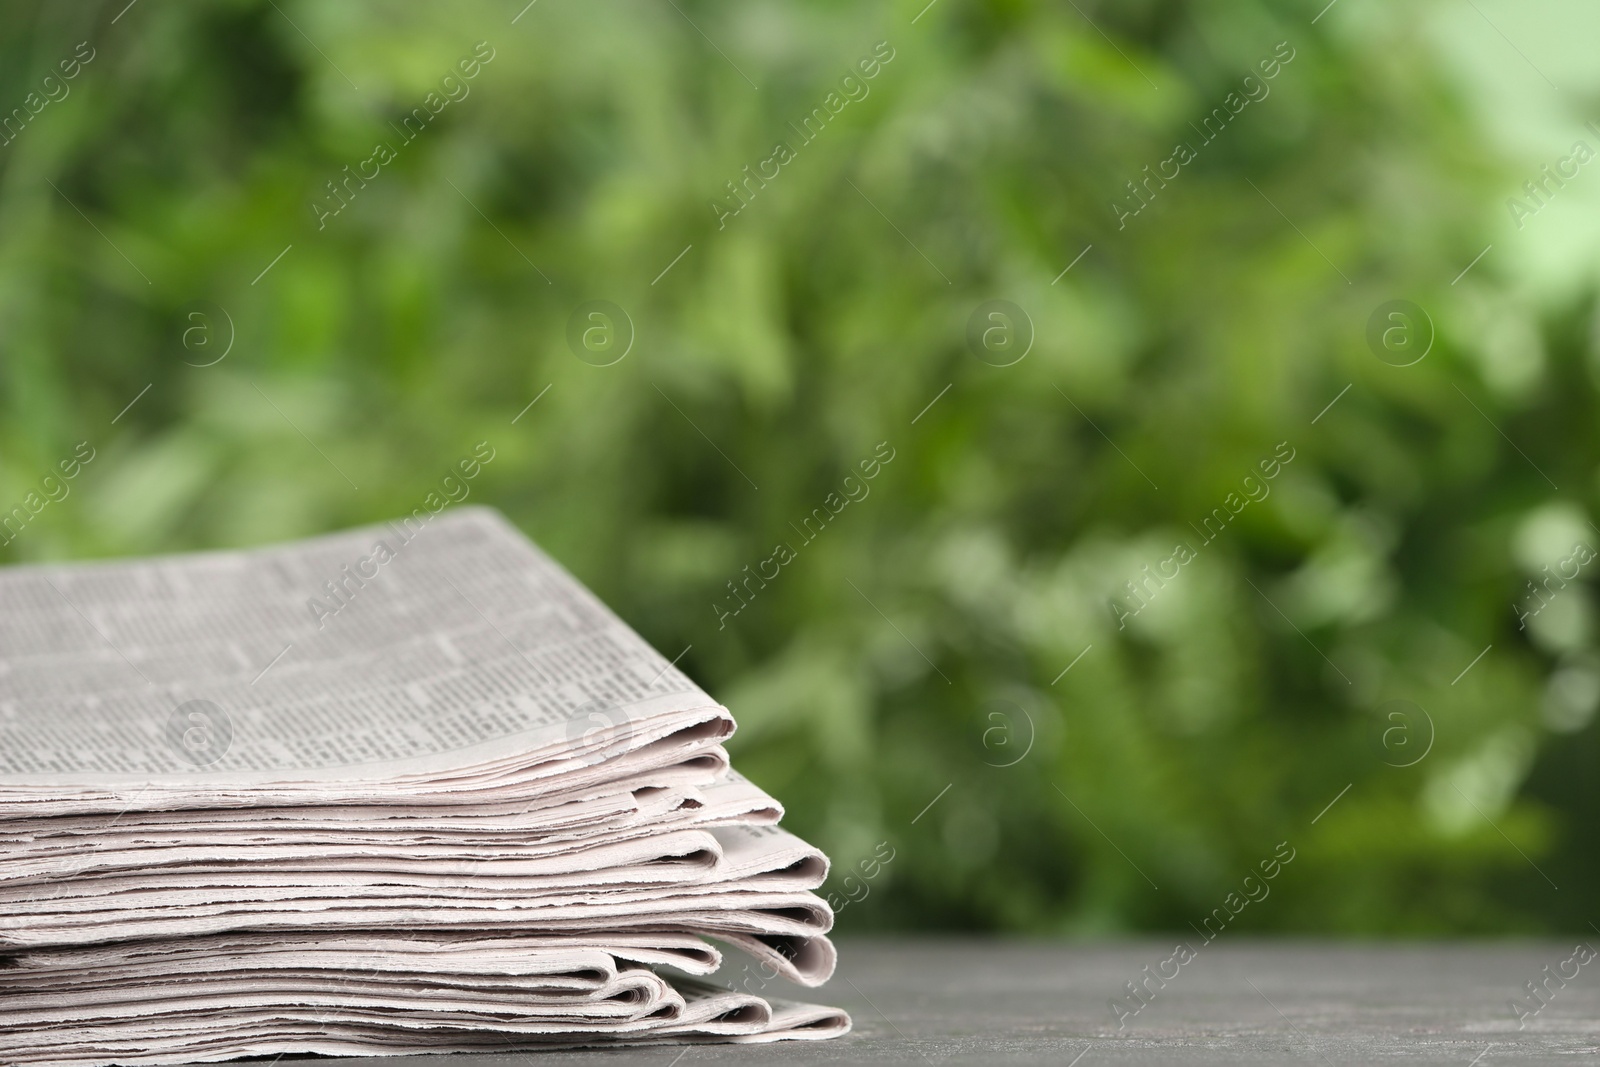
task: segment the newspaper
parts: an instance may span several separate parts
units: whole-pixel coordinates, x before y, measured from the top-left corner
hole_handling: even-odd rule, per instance
[[[714,938],[802,985],[821,985],[835,968],[824,854],[778,827],[782,806],[731,770],[725,748],[733,717],[493,510],[468,507],[277,547],[149,559],[0,569],[0,1012],[0,1062],[19,1064],[168,1064],[281,1054],[378,1055],[668,1042],[812,1039],[842,1035],[851,1025],[844,1012],[712,987],[705,980],[722,962]]]

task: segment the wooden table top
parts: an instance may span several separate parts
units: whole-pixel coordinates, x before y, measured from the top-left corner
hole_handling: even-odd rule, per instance
[[[1188,959],[1175,950],[1178,939],[1086,943],[955,939],[847,940],[840,943],[840,972],[821,990],[783,990],[780,994],[843,1006],[852,1013],[856,1030],[841,1040],[760,1046],[727,1045],[364,1060],[363,1065],[482,1067],[528,1067],[532,1064],[685,1067],[712,1064],[1050,1065],[1092,1067],[1108,1064],[1368,1064],[1394,1062],[1482,1067],[1540,1063],[1600,1063],[1600,960],[1582,961],[1573,941],[1379,942],[1255,941],[1223,935],[1210,945],[1190,936]]]

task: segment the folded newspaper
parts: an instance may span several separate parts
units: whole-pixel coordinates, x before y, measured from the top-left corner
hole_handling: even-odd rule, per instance
[[[379,1055],[697,1041],[759,1042],[839,1036],[851,1026],[844,1012],[768,996],[773,978],[815,987],[832,974],[831,909],[815,893],[829,870],[825,855],[779,828],[780,804],[731,770],[722,743],[733,731],[732,716],[491,509],[464,508],[266,549],[0,571],[0,1064],[178,1064],[280,1054]],[[734,991],[707,982],[723,959],[710,939],[755,957],[759,977]]]

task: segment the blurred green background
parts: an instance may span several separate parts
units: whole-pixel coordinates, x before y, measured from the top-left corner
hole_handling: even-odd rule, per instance
[[[1600,168],[1584,166],[1515,212],[1506,200],[1598,136],[1600,75],[1583,49],[1600,15],[1577,3],[1169,2],[803,4],[540,0],[458,4],[7,3],[0,30],[0,393],[0,507],[10,509],[82,441],[96,457],[0,551],[8,563],[260,544],[408,513],[479,440],[497,450],[469,497],[500,508],[736,713],[736,765],[788,805],[787,824],[832,854],[841,927],[1089,933],[1190,928],[1286,840],[1296,855],[1239,928],[1376,934],[1588,930],[1595,886],[1597,654],[1591,565],[1564,563],[1597,533],[1595,226]],[[730,589],[783,543],[795,553],[736,616]],[[1181,142],[1197,149],[1173,178],[1129,192]],[[1182,541],[1194,554],[1164,585],[1146,579]],[[1270,482],[1244,480],[1275,452],[1293,455]],[[1546,566],[1579,574],[1527,601]],[[1231,521],[1207,544],[1197,527],[1220,506]],[[873,456],[893,455],[870,482],[845,481]],[[817,107],[827,121],[808,143],[793,129]],[[818,507],[829,521],[811,542],[799,531]]]

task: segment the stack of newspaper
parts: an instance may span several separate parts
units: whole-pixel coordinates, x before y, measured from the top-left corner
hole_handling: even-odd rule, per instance
[[[830,908],[813,892],[828,874],[825,856],[777,827],[780,805],[728,768],[729,714],[494,511],[469,507],[264,550],[0,570],[0,1062],[8,1064],[160,1064],[291,1053],[395,1054],[604,1044],[832,1037],[850,1028],[845,1013],[770,996],[777,977],[814,987],[834,970]],[[755,957],[735,990],[708,984],[722,957],[709,938]]]

